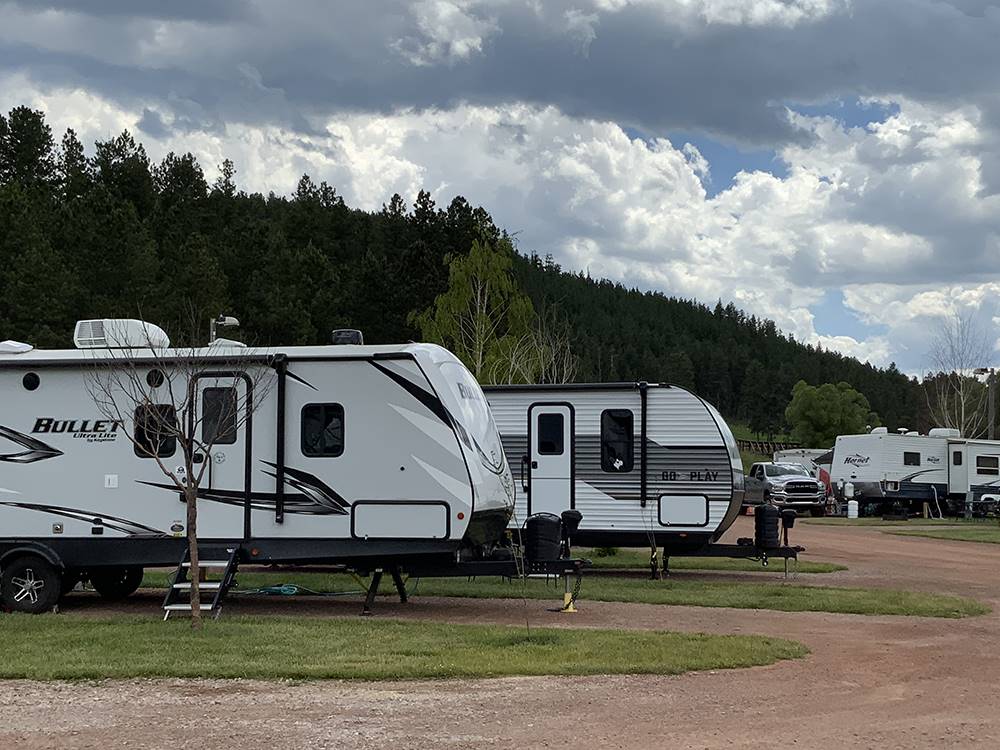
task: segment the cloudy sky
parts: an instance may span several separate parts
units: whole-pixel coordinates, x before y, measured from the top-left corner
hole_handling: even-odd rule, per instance
[[[551,253],[566,267],[710,303],[720,298],[772,319],[797,338],[915,373],[927,366],[928,335],[945,315],[971,311],[997,331],[1000,279],[1000,0],[326,0],[173,0],[167,4],[129,0],[0,0],[0,109],[24,103],[45,110],[56,130],[73,126],[87,144],[129,128],[157,159],[170,150],[195,152],[210,175],[225,156],[234,159],[244,188],[290,194],[303,171],[332,183],[351,204],[375,210],[396,191],[410,199],[423,187],[445,204],[457,193],[487,208],[527,252]]]

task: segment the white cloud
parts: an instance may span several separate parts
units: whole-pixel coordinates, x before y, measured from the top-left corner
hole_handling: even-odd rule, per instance
[[[421,0],[412,5],[411,12],[417,27],[417,35],[401,37],[392,43],[392,47],[413,65],[426,66],[443,62],[450,64],[462,61],[475,54],[482,53],[485,42],[500,31],[497,20],[493,17],[476,12],[476,5],[481,9],[488,7],[490,3],[478,3],[471,0]]]
[[[631,138],[615,123],[570,118],[553,107],[460,105],[448,110],[348,113],[312,122],[317,134],[307,135],[279,127],[231,123],[212,130],[178,130],[173,115],[152,99],[129,110],[78,88],[41,92],[22,74],[0,78],[0,106],[26,103],[46,110],[56,131],[72,125],[87,143],[135,126],[147,108],[159,114],[166,127],[160,136],[138,133],[155,159],[170,150],[195,152],[210,176],[225,156],[235,159],[241,184],[260,191],[290,192],[303,171],[330,182],[352,204],[375,210],[396,191],[410,201],[420,188],[430,189],[441,203],[458,193],[490,210],[499,224],[516,233],[522,249],[554,254],[567,267],[710,303],[719,297],[772,320],[796,338],[882,364],[901,358],[907,370],[919,370],[930,322],[964,308],[988,309],[1000,290],[1000,197],[981,194],[978,176],[980,158],[998,147],[981,128],[975,108],[935,109],[903,100],[898,113],[871,127],[846,129],[829,119],[792,116],[796,126],[811,135],[811,144],[790,146],[780,153],[788,168],[785,178],[762,172],[741,172],[730,187],[709,198],[703,185],[711,166],[693,145]],[[846,307],[873,330],[866,338],[834,334],[813,312],[829,289],[842,289]]]
[[[851,0],[594,0],[595,7],[608,12],[618,12],[630,6],[647,7],[663,13],[664,18],[673,23],[687,23],[696,22],[708,25],[789,26],[818,20],[832,14],[849,10]]]

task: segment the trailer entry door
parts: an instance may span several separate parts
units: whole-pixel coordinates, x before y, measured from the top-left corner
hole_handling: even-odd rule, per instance
[[[968,446],[963,443],[948,443],[948,479],[949,485],[948,490],[950,495],[959,495],[963,497],[970,491],[969,456]]]
[[[196,454],[196,471],[204,464],[205,470],[201,483],[202,494],[208,501],[199,503],[198,536],[212,538],[244,538],[250,536],[250,492],[249,459],[252,404],[248,393],[249,379],[243,374],[206,373],[199,376],[196,382],[196,397],[193,412],[194,422],[192,432],[200,447]]]
[[[529,514],[548,513],[558,515],[573,506],[573,410],[569,404],[532,404],[528,411],[529,431],[529,443],[528,500]]]

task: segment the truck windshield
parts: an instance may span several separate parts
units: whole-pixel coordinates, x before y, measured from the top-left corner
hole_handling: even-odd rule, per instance
[[[767,476],[778,476],[793,475],[810,476],[804,467],[785,465],[767,465],[765,468],[765,472]]]
[[[500,440],[499,433],[481,387],[464,365],[454,362],[445,362],[440,365],[441,371],[461,410],[461,420],[470,442],[469,448],[476,452],[485,466],[495,473],[502,473],[507,464]]]

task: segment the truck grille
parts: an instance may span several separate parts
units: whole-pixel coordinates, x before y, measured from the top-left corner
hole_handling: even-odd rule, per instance
[[[818,489],[816,483],[806,482],[790,482],[785,485],[785,490],[787,494],[808,494],[813,495],[818,493]]]

